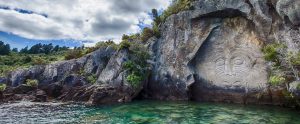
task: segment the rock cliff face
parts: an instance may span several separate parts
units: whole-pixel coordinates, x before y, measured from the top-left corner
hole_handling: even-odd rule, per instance
[[[101,104],[123,102],[131,101],[140,91],[142,87],[132,87],[125,79],[125,70],[122,70],[122,64],[128,59],[128,50],[124,49],[124,50],[117,51],[110,47],[104,47],[83,57],[82,58],[59,62],[43,66],[37,66],[27,69],[22,69],[12,72],[7,78],[0,79],[8,85],[8,89],[4,93],[4,101],[17,100],[25,99],[30,96],[32,100],[37,99],[33,97],[39,97],[36,93],[40,90],[45,91],[48,97],[53,99],[64,101],[69,101],[84,102],[92,104]],[[27,79],[35,79],[39,81],[38,89],[24,85]],[[96,82],[90,82],[86,79],[88,75],[95,75]],[[23,91],[25,92],[18,92]]]
[[[289,51],[299,51],[299,22],[300,16],[299,1],[291,0],[198,0],[193,3],[194,10],[181,12],[168,18],[161,28],[162,32],[162,36],[153,47],[155,55],[155,67],[153,70],[151,80],[148,86],[148,97],[157,99],[178,100],[186,100],[190,99],[200,101],[226,102],[241,103],[282,104],[284,99],[282,94],[278,93],[282,89],[269,86],[268,81],[268,64],[264,59],[261,50],[263,44],[273,41],[275,41],[287,44]]]
[[[270,86],[268,82],[270,65],[265,61],[261,50],[264,44],[275,41],[287,45],[288,51],[299,52],[300,44],[299,40],[300,36],[299,28],[300,22],[300,1],[294,0],[196,0],[192,5],[194,9],[178,13],[167,18],[166,22],[161,26],[161,38],[158,39],[154,38],[149,39],[148,50],[152,57],[148,62],[153,65],[148,82],[141,82],[145,87],[133,87],[125,79],[126,72],[122,68],[122,64],[128,60],[129,54],[127,50],[116,51],[110,47],[106,48],[102,48],[88,55],[78,59],[56,63],[44,66],[37,66],[29,69],[12,72],[7,78],[0,79],[9,85],[17,88],[24,84],[26,79],[38,79],[40,82],[39,89],[46,91],[47,95],[64,101],[81,101],[96,104],[122,102],[126,102],[130,101],[140,93],[140,97],[163,100],[187,100],[240,103],[269,104],[274,104],[279,105],[284,104],[285,100],[283,92],[286,88]],[[82,73],[88,75],[95,74],[97,78],[96,84],[91,84]],[[299,82],[295,81],[295,83],[291,83],[291,88],[295,93],[299,95],[297,88]]]

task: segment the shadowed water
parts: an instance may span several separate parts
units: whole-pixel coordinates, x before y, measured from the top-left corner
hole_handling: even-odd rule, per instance
[[[258,106],[231,105],[225,104],[200,103],[188,102],[170,102],[148,101],[137,101],[132,103],[108,106],[90,107],[79,105],[73,105],[57,103],[37,103],[25,102],[6,104],[0,105],[0,123],[36,123],[40,124],[45,123],[105,123],[103,124],[112,123],[126,124],[131,123],[133,124],[138,123],[145,123],[143,124],[152,123],[191,124],[195,123],[206,124],[300,124],[300,114],[299,112],[288,109],[276,107]]]

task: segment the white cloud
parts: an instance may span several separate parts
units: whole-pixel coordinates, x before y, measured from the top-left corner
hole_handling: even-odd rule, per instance
[[[151,24],[151,19],[147,13],[151,11],[152,7],[157,9],[166,8],[169,4],[168,0],[95,0],[20,0],[0,0],[0,7],[9,7],[9,10],[4,9],[0,9],[0,31],[9,32],[26,38],[42,40],[57,39],[67,39],[86,40],[90,40],[95,42],[101,40],[114,39],[118,40],[123,33],[135,33],[139,31],[139,27],[136,25],[139,23],[139,19],[143,19],[145,24]],[[14,9],[20,9],[35,12],[32,14],[26,14],[15,11]],[[45,17],[41,14],[48,15]]]

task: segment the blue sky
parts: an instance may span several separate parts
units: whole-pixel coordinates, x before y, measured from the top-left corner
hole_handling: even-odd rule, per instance
[[[31,46],[38,43],[48,44],[51,43],[56,45],[72,47],[85,45],[86,46],[91,46],[100,41],[104,41],[110,39],[119,42],[123,34],[131,34],[140,32],[142,28],[150,26],[153,20],[150,13],[153,8],[157,8],[160,12],[170,4],[169,0],[89,0],[11,0],[7,1],[3,0],[0,0],[0,40],[10,44],[12,48],[23,48],[27,46]]]
[[[6,43],[10,44],[11,48],[18,48],[20,50],[22,48],[26,47],[26,46],[30,47],[34,45],[39,43],[46,44],[52,43],[54,45],[64,46],[73,47],[81,46],[83,45],[81,41],[71,40],[37,40],[24,38],[13,34],[5,33],[7,32],[1,32],[0,30],[0,41],[2,41]]]

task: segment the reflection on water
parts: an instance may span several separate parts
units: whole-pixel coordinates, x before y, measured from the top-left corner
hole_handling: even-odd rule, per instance
[[[73,105],[58,103],[37,103],[25,102],[0,105],[0,123],[60,123],[118,123],[122,124],[135,123],[156,123],[189,124],[197,123],[210,124],[277,124],[300,124],[299,112],[277,107],[232,105],[224,104],[199,103],[189,102],[170,102],[148,101],[137,101],[131,103],[118,105],[94,107],[89,107],[81,105]]]

